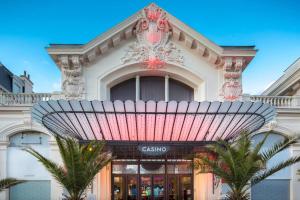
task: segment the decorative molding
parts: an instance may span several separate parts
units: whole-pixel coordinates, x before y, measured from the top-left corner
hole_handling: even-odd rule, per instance
[[[5,142],[9,141],[9,137],[17,133],[25,131],[35,131],[43,133],[52,137],[52,136],[46,128],[35,122],[31,122],[30,124],[27,124],[23,122],[15,122],[17,123],[13,123],[5,127],[0,130],[0,142]]]
[[[241,99],[242,95],[242,86],[241,79],[244,62],[245,61],[241,58],[236,58],[228,57],[224,59],[223,71],[224,69],[224,81],[223,85],[221,89],[221,96],[223,96],[224,100],[232,101]]]
[[[300,57],[285,70],[283,75],[278,79],[262,93],[262,95],[271,96],[281,96],[288,92],[290,88],[293,92],[295,84],[297,84],[299,80],[300,70]]]
[[[166,12],[165,12],[154,4],[151,4],[140,13],[139,19],[135,27],[136,36],[137,40],[134,44],[130,45],[121,61],[123,64],[133,62],[137,62],[142,63],[149,69],[156,69],[164,67],[166,63],[175,63],[183,65],[184,60],[180,50],[175,46],[175,44],[169,41],[170,36],[172,32],[172,29],[166,16]]]
[[[79,56],[78,55],[75,55],[71,56],[60,56],[59,59],[59,64],[62,70],[62,89],[64,96],[65,94],[66,99],[80,99],[84,98],[84,93],[85,89],[84,84],[85,82],[83,74],[83,69],[81,61]]]

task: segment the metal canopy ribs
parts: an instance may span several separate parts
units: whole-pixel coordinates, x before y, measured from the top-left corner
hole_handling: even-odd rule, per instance
[[[129,141],[136,142],[183,142],[187,141],[192,142],[214,141],[219,138],[224,139],[230,139],[236,137],[240,133],[245,130],[252,132],[256,131],[273,118],[276,113],[275,108],[267,104],[260,102],[220,102],[216,101],[212,102],[180,101],[181,102],[171,101],[168,102],[162,101],[157,102],[153,101],[134,101],[128,100],[124,102],[117,100],[113,102],[111,101],[63,100],[42,101],[34,105],[32,112],[32,117],[42,124],[55,134],[75,137],[81,140]]]

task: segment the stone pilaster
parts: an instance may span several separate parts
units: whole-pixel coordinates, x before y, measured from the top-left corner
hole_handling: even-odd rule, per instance
[[[298,170],[300,169],[300,163],[298,163],[291,166],[290,174],[291,172],[290,190],[290,199],[300,199],[300,195],[299,191],[300,185],[299,177],[300,177],[298,174]],[[292,146],[290,150],[291,156],[300,156],[300,143],[299,143],[292,145]]]
[[[62,199],[62,195],[63,191],[62,187],[50,174],[51,178],[51,199]],[[49,140],[50,150],[50,159],[56,162],[57,163],[61,164],[62,162],[60,154],[59,149],[55,141],[54,141],[52,137],[50,141]]]
[[[0,179],[8,178],[7,177],[7,150],[9,143],[8,141],[4,140],[0,140]],[[4,190],[6,191],[0,192],[0,199],[3,200],[8,200],[9,198],[9,194],[8,190]]]

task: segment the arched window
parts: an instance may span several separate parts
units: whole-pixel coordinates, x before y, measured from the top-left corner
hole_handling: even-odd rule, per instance
[[[110,99],[113,100],[121,100],[123,101],[128,100],[135,100],[136,96],[136,82],[135,78],[133,78],[122,82],[114,86],[110,89]]]
[[[147,77],[141,77],[140,80],[140,99],[144,101],[152,100],[156,101],[165,100],[165,81],[164,77],[155,77],[149,76]]]
[[[11,136],[9,140],[10,142],[9,146],[12,147],[21,147],[33,145],[45,146],[49,146],[48,145],[49,136],[42,133],[36,132],[31,132],[27,131],[29,132],[21,132]]]
[[[145,76],[141,77],[138,77],[126,80],[110,88],[110,98],[112,101],[117,100],[141,100],[146,101],[150,100],[159,101],[164,100],[169,101],[173,100],[178,101],[186,100],[184,101],[192,101],[194,98],[194,89],[191,87],[177,80],[168,77],[168,76],[164,77],[156,76]]]
[[[194,89],[189,86],[185,84],[174,79],[170,79],[169,82],[169,100],[173,100],[180,101],[184,100],[188,101],[192,101],[194,98]]]
[[[19,200],[28,199],[37,200],[41,199],[46,200],[50,200],[51,190],[50,184],[51,184],[50,180],[51,178],[49,174],[45,169],[34,157],[23,149],[27,147],[31,147],[46,157],[50,157],[50,146],[48,142],[50,137],[43,133],[31,131],[23,131],[15,134],[9,138],[10,143],[8,147],[7,156],[7,176],[16,178],[22,180],[26,180],[26,183],[19,184],[10,188],[9,191],[10,200]]]

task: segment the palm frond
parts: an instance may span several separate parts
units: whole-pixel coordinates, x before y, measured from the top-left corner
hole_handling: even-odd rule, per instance
[[[21,183],[26,182],[23,180],[19,180],[12,178],[7,178],[5,179],[1,179],[0,182],[0,191],[1,191],[8,188]]]
[[[72,199],[76,200],[81,199],[86,189],[92,181],[95,176],[101,169],[103,167],[109,163],[112,159],[110,154],[106,152],[103,152],[104,142],[99,142],[97,141],[86,144],[80,144],[76,139],[68,138],[62,138],[56,137],[57,144],[61,155],[62,160],[62,164],[60,165],[49,159],[48,159],[32,148],[28,148],[24,151],[26,151],[35,157],[40,162],[44,165],[44,166],[50,173],[68,192],[67,199]]]
[[[252,178],[251,183],[252,186],[260,182],[270,176],[283,169],[296,163],[300,161],[300,156],[298,157],[294,157],[290,158],[285,161],[281,162],[278,164],[274,166],[269,169],[265,170],[264,172],[260,173]]]
[[[276,144],[270,149],[262,153],[261,152],[264,144],[269,136],[268,132],[262,140],[253,147],[250,134],[244,131],[236,141],[228,141],[220,140],[208,147],[209,151],[215,156],[215,159],[210,159],[209,155],[202,155],[195,157],[201,160],[199,161],[195,160],[195,164],[200,166],[200,169],[194,168],[201,171],[201,165],[206,166],[206,169],[218,176],[229,185],[230,190],[225,199],[232,200],[245,200],[250,198],[248,190],[252,185],[256,184],[262,180],[288,166],[300,161],[300,157],[292,158],[278,164],[270,169],[266,169],[266,162],[277,154],[296,142],[296,138],[289,138],[282,142]]]
[[[258,143],[254,148],[253,150],[253,154],[255,155],[259,154],[260,151],[262,147],[265,143],[270,134],[270,132],[269,132],[267,133],[266,133],[263,139],[264,140],[262,140],[259,142]]]
[[[286,149],[291,145],[296,143],[298,138],[296,137],[292,137],[294,138],[286,138],[282,141],[275,144],[270,148],[267,150],[261,153],[261,155],[264,161],[268,161],[269,160],[277,154],[282,151]]]
[[[43,164],[43,165],[47,170],[58,182],[63,183],[66,181],[63,179],[65,175],[65,172],[63,168],[54,162],[48,159],[34,149],[29,147],[30,148],[23,149],[27,152],[36,158],[39,162]]]

